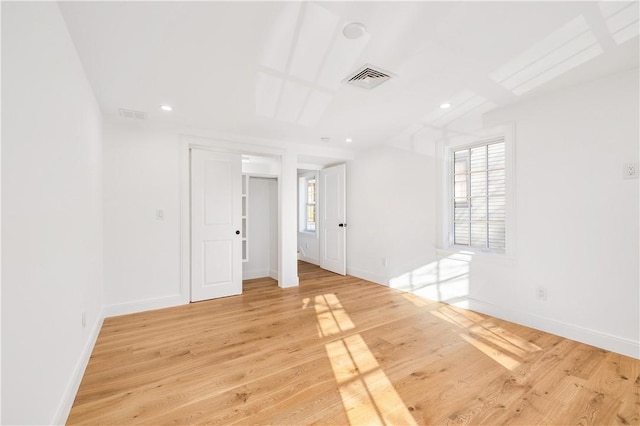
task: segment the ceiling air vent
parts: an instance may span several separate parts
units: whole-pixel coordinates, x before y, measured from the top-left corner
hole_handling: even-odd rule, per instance
[[[371,89],[390,79],[394,74],[377,67],[375,67],[369,64],[366,64],[345,78],[342,82],[365,89]]]
[[[146,120],[146,113],[144,112],[119,108],[118,111],[120,116],[124,118],[136,120]]]

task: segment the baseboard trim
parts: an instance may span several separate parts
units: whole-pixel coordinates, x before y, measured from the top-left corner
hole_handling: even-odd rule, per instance
[[[640,341],[635,341],[622,337],[608,334],[598,331],[529,313],[516,311],[496,305],[478,300],[472,299],[468,299],[465,301],[453,304],[471,310],[526,326],[549,333],[597,347],[621,354],[634,358],[640,359]]]
[[[59,425],[65,425],[71,410],[85,371],[90,359],[93,349],[95,345],[104,320],[104,308],[99,313],[85,344],[78,360],[71,379],[63,395],[63,397],[54,417],[52,424]]]
[[[608,334],[598,331],[544,317],[531,313],[514,310],[475,299],[466,298],[451,305],[460,307],[546,332],[634,358],[640,359],[640,341],[636,341],[622,337]],[[384,286],[388,286],[389,278],[383,275],[375,274],[355,268],[347,268],[347,274]]]
[[[269,273],[269,269],[258,269],[260,270],[255,270],[243,271],[243,280],[246,279],[252,279],[268,277],[270,275]]]
[[[389,286],[388,281],[389,283],[389,278],[385,276],[380,274],[376,274],[357,268],[347,267],[347,275],[350,275],[359,278],[381,285],[385,286]]]
[[[182,295],[175,295],[140,301],[128,302],[120,304],[114,304],[105,306],[104,311],[104,317],[106,318],[114,316],[124,315],[134,313],[176,306],[187,304],[183,299]]]
[[[304,256],[301,252],[298,257],[298,261],[299,260],[319,266],[319,262],[320,263],[318,258],[308,257]]]
[[[278,274],[277,270],[271,269],[269,272],[269,277],[277,281],[278,279]]]

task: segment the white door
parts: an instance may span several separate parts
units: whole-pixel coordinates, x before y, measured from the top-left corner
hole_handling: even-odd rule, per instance
[[[346,166],[343,164],[320,170],[320,183],[319,187],[320,193],[319,201],[320,213],[320,264],[321,268],[346,276],[346,197]]]
[[[241,246],[242,238],[240,234],[241,218],[241,158],[240,154],[218,153],[194,149],[191,152],[191,301],[197,301],[240,294],[242,293],[242,257]]]

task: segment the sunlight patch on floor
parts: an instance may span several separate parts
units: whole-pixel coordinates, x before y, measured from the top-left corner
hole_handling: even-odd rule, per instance
[[[325,337],[335,335],[345,331],[351,330],[355,328],[354,324],[344,310],[336,295],[331,294],[320,295],[315,297],[314,303],[318,324],[320,328],[320,337]]]
[[[384,372],[373,354],[360,334],[355,334],[327,343],[325,347],[335,378],[346,414],[351,425],[413,425],[417,424],[391,382]],[[334,336],[355,328],[354,324],[335,294],[318,295],[313,299],[319,338]],[[303,302],[303,309],[307,308],[312,301],[306,298]]]
[[[417,424],[390,381],[381,368],[361,336],[357,334],[329,343],[325,347],[334,372],[344,406],[351,425],[368,424],[415,425]]]

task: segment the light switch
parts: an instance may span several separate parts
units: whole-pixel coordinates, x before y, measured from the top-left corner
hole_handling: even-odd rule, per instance
[[[161,209],[157,209],[156,212],[156,219],[160,221],[162,221],[164,218],[164,211]]]

